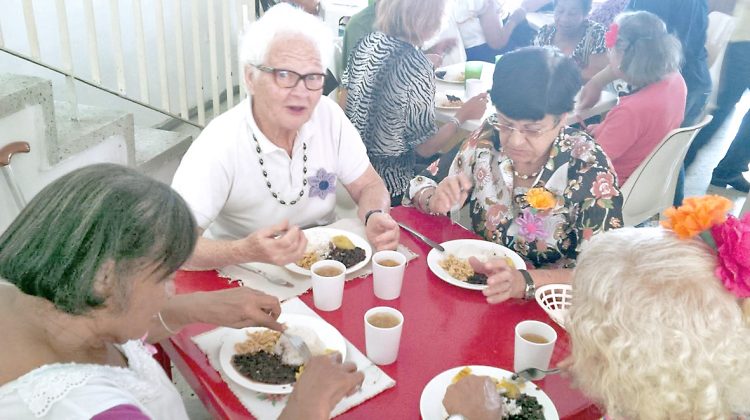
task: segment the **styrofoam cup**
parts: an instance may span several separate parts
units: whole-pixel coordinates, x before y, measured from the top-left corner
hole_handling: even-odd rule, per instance
[[[483,82],[479,79],[468,79],[465,81],[466,97],[466,101],[478,95],[487,91]]]
[[[378,365],[387,365],[393,363],[397,359],[404,318],[402,313],[394,308],[382,306],[369,309],[364,316],[366,355],[374,363]],[[377,314],[386,314],[395,317],[398,323],[392,326],[384,327],[373,326],[370,322],[370,317]]]
[[[398,298],[401,292],[406,264],[406,259],[404,255],[399,252],[387,250],[385,251],[379,251],[374,254],[372,258],[373,286],[375,296],[381,299],[390,300]],[[381,262],[388,260],[398,263],[396,266],[390,266],[382,265]]]
[[[314,263],[311,267],[311,275],[313,294],[313,298],[315,307],[323,311],[332,311],[341,307],[343,298],[343,293],[346,267],[341,262],[332,260],[325,260]],[[318,274],[319,270],[328,267],[333,267],[339,270],[340,273],[334,276],[325,276]]]
[[[557,338],[557,332],[550,326],[542,322],[531,320],[527,320],[516,324],[515,331],[514,364],[514,371],[519,372],[524,369],[532,367],[539,369],[548,370],[550,361]],[[544,340],[544,343],[535,342],[528,339],[533,335]]]

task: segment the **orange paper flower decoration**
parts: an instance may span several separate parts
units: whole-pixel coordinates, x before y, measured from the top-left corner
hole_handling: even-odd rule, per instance
[[[547,210],[552,208],[556,205],[556,200],[553,194],[549,191],[544,188],[539,187],[529,189],[526,195],[526,199],[530,206],[538,210]]]
[[[732,207],[732,203],[729,199],[716,195],[707,195],[709,196],[687,198],[683,201],[683,205],[677,208],[673,207],[664,211],[664,213],[668,219],[661,222],[662,226],[672,230],[682,239],[686,239],[697,235],[713,226],[724,222],[727,217],[727,213]]]

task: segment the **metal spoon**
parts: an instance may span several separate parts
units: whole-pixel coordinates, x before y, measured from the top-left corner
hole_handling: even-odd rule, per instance
[[[547,370],[538,369],[533,367],[531,367],[518,372],[513,374],[510,380],[516,380],[520,377],[526,380],[532,381],[534,380],[541,379],[543,375],[560,373],[561,369],[559,368],[555,368]]]
[[[238,265],[236,266],[244,270],[258,275],[265,279],[271,283],[284,287],[293,288],[295,285],[285,280],[269,276],[268,274],[263,271],[256,268],[243,265]]]

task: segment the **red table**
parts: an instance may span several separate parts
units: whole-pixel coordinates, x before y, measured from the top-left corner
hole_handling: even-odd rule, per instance
[[[569,354],[568,335],[553,322],[536,303],[515,300],[495,305],[488,305],[480,292],[455,287],[437,278],[427,267],[426,258],[430,248],[402,230],[401,242],[420,255],[407,266],[401,298],[384,302],[373,295],[371,277],[346,282],[343,306],[335,312],[316,311],[321,317],[334,326],[355,346],[365,353],[363,317],[366,310],[375,306],[391,306],[400,310],[405,318],[398,360],[393,364],[381,368],[397,381],[396,386],[341,415],[341,419],[419,419],[419,396],[429,380],[446,369],[470,364],[495,366],[512,371],[515,324],[526,319],[536,319],[553,325],[559,336],[552,359],[552,366]],[[248,413],[190,338],[213,327],[204,325],[192,325],[163,343],[165,350],[212,415],[218,418],[249,418]],[[600,411],[577,390],[571,388],[569,379],[554,375],[536,383],[549,395],[563,419],[600,419]],[[417,229],[438,242],[464,238],[477,238],[473,233],[451,223],[448,218],[425,215],[412,209],[398,207],[392,210],[393,217]],[[200,272],[179,272],[176,278],[177,292],[183,293],[201,290],[213,290],[231,287],[213,271]],[[312,294],[308,292],[300,298],[313,309]]]

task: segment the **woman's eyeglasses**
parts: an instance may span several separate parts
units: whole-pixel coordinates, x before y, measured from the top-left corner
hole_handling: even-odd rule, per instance
[[[543,135],[557,128],[557,127],[560,122],[559,116],[554,121],[553,126],[547,129],[536,129],[518,128],[508,125],[500,123],[496,121],[490,124],[502,135],[510,137],[514,132],[517,132],[523,136],[526,140],[531,141],[538,139]],[[498,118],[496,114],[494,118]]]
[[[257,69],[264,72],[273,74],[275,82],[279,87],[286,88],[293,88],[297,86],[301,79],[308,90],[315,91],[323,89],[325,81],[325,74],[319,73],[300,74],[291,70],[281,69],[274,68],[262,65],[252,65]]]

